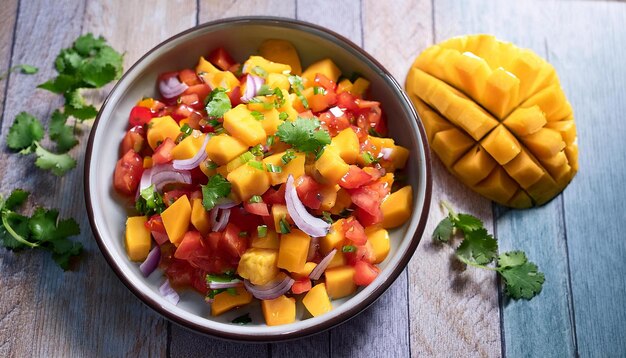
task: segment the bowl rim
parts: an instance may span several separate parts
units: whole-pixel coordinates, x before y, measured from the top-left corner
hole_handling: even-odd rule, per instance
[[[136,61],[122,76],[108,94],[101,107],[91,129],[86,150],[84,168],[84,197],[90,225],[100,251],[118,278],[140,301],[166,319],[193,331],[222,339],[239,342],[264,343],[292,340],[320,333],[346,322],[369,307],[395,282],[414,254],[426,227],[432,195],[432,179],[431,156],[425,131],[420,117],[400,84],[381,63],[359,46],[347,38],[325,27],[301,20],[271,16],[239,16],[219,19],[197,25],[170,37],[153,47]],[[208,327],[188,320],[165,309],[156,301],[148,296],[126,278],[122,269],[115,264],[115,259],[109,251],[97,228],[90,190],[90,173],[95,135],[103,112],[112,96],[127,75],[147,57],[165,45],[198,30],[226,23],[257,24],[275,25],[284,24],[325,33],[335,38],[338,44],[348,46],[374,64],[397,91],[409,112],[413,116],[424,154],[424,165],[425,177],[425,186],[422,211],[419,220],[407,249],[385,281],[363,300],[338,315],[329,316],[325,321],[299,330],[276,334],[266,334],[262,333],[244,334],[226,332]],[[412,234],[406,233],[404,240]]]

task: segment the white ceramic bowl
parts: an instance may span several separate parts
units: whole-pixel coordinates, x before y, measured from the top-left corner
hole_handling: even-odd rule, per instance
[[[140,299],[150,307],[174,322],[197,331],[226,339],[250,341],[279,341],[313,334],[339,324],[354,316],[372,304],[393,282],[405,267],[415,251],[425,227],[431,191],[430,161],[426,136],[414,108],[396,80],[373,58],[353,43],[339,35],[318,26],[294,20],[264,17],[242,17],[222,20],[201,25],[181,33],[156,46],[127,71],[111,92],[101,108],[90,135],[85,164],[85,199],[92,229],[103,255],[124,284]],[[172,305],[159,294],[158,287],[164,280],[162,272],[157,270],[148,278],[143,277],[137,265],[128,259],[124,246],[124,228],[127,215],[123,199],[116,194],[112,186],[112,178],[118,155],[118,146],[126,130],[129,111],[140,97],[156,95],[156,80],[159,73],[194,66],[200,56],[221,45],[239,62],[255,52],[262,41],[271,38],[289,40],[297,48],[304,67],[318,59],[329,57],[347,74],[358,72],[371,82],[371,99],[381,101],[383,110],[387,117],[390,134],[397,142],[411,150],[407,174],[414,193],[412,218],[404,226],[391,232],[391,250],[389,256],[380,266],[382,271],[375,281],[350,297],[332,301],[333,310],[324,315],[308,319],[300,303],[297,314],[300,319],[291,324],[271,327],[265,325],[258,302],[217,317],[210,316],[210,307],[199,294],[191,290],[183,292],[179,305]],[[244,326],[230,323],[232,318],[249,312],[254,322]]]

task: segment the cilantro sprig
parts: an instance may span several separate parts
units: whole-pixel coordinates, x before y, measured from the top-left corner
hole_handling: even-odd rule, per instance
[[[25,64],[20,64],[12,67],[3,73],[0,74],[0,81],[4,79],[11,73],[18,71],[23,74],[27,74],[29,75],[37,73],[39,69],[36,67],[31,65]]]
[[[203,198],[203,206],[207,211],[213,209],[217,204],[219,199],[227,197],[231,191],[231,184],[224,177],[219,174],[216,174],[210,178],[206,185],[201,185],[201,187]]]
[[[71,258],[79,255],[82,251],[82,246],[79,242],[71,241],[69,237],[80,234],[80,227],[73,218],[61,220],[58,219],[59,212],[54,209],[36,208],[30,218],[15,211],[25,202],[28,197],[29,193],[20,189],[16,189],[5,199],[0,194],[0,244],[10,250],[18,251],[25,249],[40,249],[51,252],[53,260],[65,271],[69,268]]]
[[[457,232],[463,233],[464,239],[455,251],[456,256],[461,262],[474,267],[495,271],[501,275],[505,284],[505,294],[514,299],[524,299],[529,300],[541,292],[545,279],[544,275],[533,262],[528,261],[525,253],[521,251],[510,251],[498,255],[498,244],[496,239],[488,233],[480,219],[468,214],[456,213],[448,203],[442,202],[443,206],[448,210],[448,216],[441,221],[434,230],[432,237],[435,242],[448,243]],[[495,266],[487,266],[495,261]]]
[[[326,145],[331,143],[329,132],[320,128],[320,121],[316,118],[307,118],[299,117],[293,122],[286,121],[280,124],[276,133],[282,142],[289,144],[296,149],[302,152],[319,153]]]
[[[225,88],[218,87],[213,90],[209,95],[206,100],[206,110],[209,117],[213,119],[222,118],[226,112],[232,108],[232,105],[228,96]]]

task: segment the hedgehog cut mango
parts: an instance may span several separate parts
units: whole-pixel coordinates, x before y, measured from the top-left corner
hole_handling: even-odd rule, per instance
[[[521,208],[543,205],[561,192],[578,172],[578,151],[573,111],[560,85],[555,70],[550,64],[530,50],[520,48],[489,35],[470,35],[450,39],[428,48],[417,57],[409,71],[406,81],[406,89],[424,124],[431,147],[450,172],[470,188],[482,195],[505,206]]]

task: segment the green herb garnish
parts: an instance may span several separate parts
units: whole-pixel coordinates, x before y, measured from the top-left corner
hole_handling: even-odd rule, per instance
[[[257,226],[257,235],[259,238],[263,238],[266,237],[267,233],[268,230],[267,225],[259,225],[261,226]]]
[[[289,144],[296,149],[303,152],[318,153],[322,150],[324,146],[331,143],[331,139],[328,131],[320,129],[320,121],[316,118],[305,118],[299,117],[293,122],[284,122],[279,125],[276,135],[280,138],[282,142]]]
[[[216,204],[219,199],[227,197],[231,191],[231,184],[224,177],[219,174],[216,174],[210,178],[206,185],[201,185],[202,192],[203,198],[203,204],[204,208],[208,211],[212,209]]]
[[[279,227],[281,234],[287,234],[291,232],[289,223],[287,221],[285,217],[284,217],[279,220]]]
[[[209,117],[213,119],[222,118],[226,112],[232,108],[232,105],[228,96],[224,88],[218,87],[213,90],[209,95],[206,100],[206,110]]]

